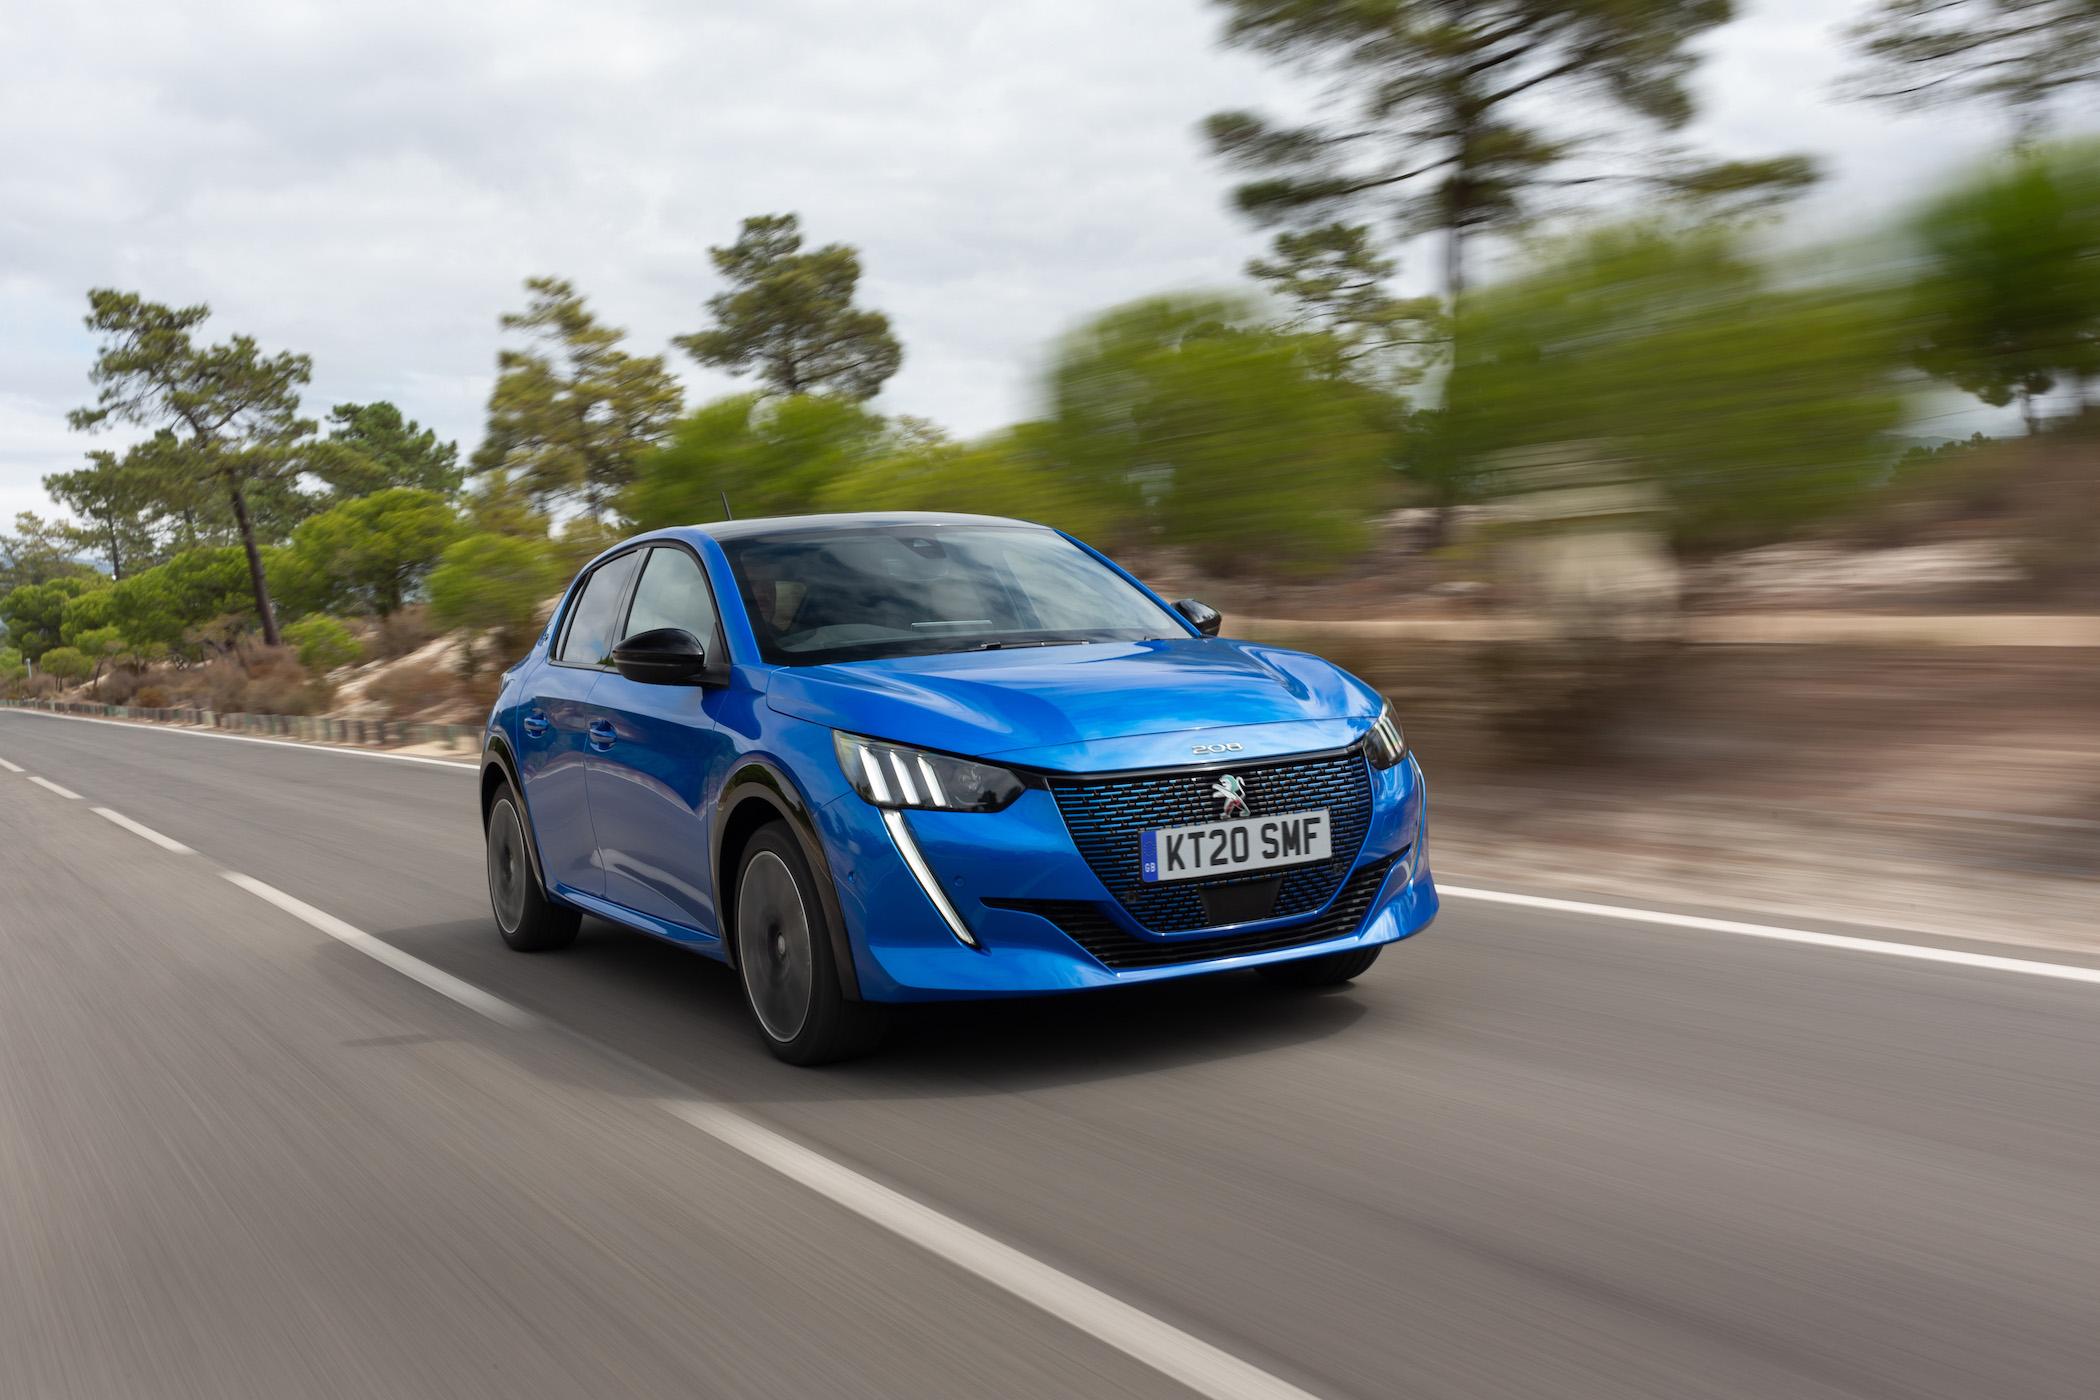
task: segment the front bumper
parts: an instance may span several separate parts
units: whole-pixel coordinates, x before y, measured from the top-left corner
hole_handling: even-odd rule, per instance
[[[909,811],[903,820],[925,866],[979,947],[959,941],[906,862],[878,810],[850,792],[823,806],[817,814],[853,948],[862,995],[876,1001],[914,1001],[1033,994],[1153,981],[1292,960],[1406,938],[1431,923],[1439,905],[1427,859],[1426,787],[1411,755],[1392,769],[1372,773],[1372,814],[1348,877],[1323,908],[1297,915],[1165,936],[1139,926],[1082,857],[1052,794],[1033,788],[1000,813]]]

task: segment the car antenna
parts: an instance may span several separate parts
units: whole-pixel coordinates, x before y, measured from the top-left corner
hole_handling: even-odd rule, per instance
[[[734,516],[726,492],[726,488],[720,492],[723,509],[725,514],[725,519],[733,520]]]

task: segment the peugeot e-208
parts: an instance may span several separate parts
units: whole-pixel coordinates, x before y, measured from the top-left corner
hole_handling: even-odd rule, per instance
[[[1330,663],[1301,652],[1220,637],[1219,614],[1192,599],[1168,604],[1104,556],[1053,528],[989,517],[899,513],[736,521],[644,534],[594,559],[573,581],[529,655],[508,673],[486,729],[481,797],[494,919],[510,947],[530,952],[567,946],[586,912],[726,960],[736,971],[761,1039],[781,1059],[811,1065],[868,1046],[886,1004],[1098,988],[1252,968],[1283,984],[1337,984],[1364,974],[1386,945],[1424,928],[1438,908],[1425,851],[1425,781],[1378,693]]]

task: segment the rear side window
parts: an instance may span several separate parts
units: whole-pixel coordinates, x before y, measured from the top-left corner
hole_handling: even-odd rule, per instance
[[[704,573],[693,556],[679,548],[658,548],[650,551],[636,591],[625,633],[626,637],[661,628],[677,628],[689,632],[713,653],[717,612]]]
[[[608,665],[619,609],[628,583],[640,559],[639,552],[631,552],[604,563],[588,576],[573,607],[555,658],[559,662],[590,666]]]

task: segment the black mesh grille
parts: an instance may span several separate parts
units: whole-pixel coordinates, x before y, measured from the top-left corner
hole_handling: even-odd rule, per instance
[[[1386,874],[1404,852],[1368,863],[1347,881],[1327,911],[1305,922],[1284,928],[1203,938],[1149,939],[1133,935],[1119,926],[1102,905],[1087,901],[985,899],[988,906],[1034,913],[1050,920],[1104,966],[1117,971],[1159,967],[1313,944],[1357,932],[1364,921]]]
[[[1104,885],[1143,927],[1163,933],[1187,932],[1211,926],[1200,891],[1212,887],[1277,879],[1275,871],[1255,871],[1208,880],[1146,884],[1140,872],[1139,832],[1215,821],[1220,815],[1211,787],[1222,770],[1243,779],[1250,814],[1260,816],[1323,808],[1331,813],[1333,859],[1284,873],[1269,916],[1284,917],[1318,910],[1330,900],[1355,859],[1370,821],[1372,800],[1368,768],[1360,751],[1323,757],[1124,778],[1051,778],[1050,786],[1076,846]]]

